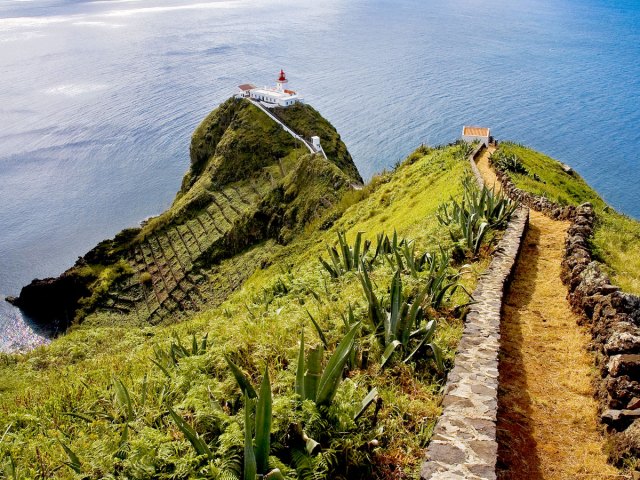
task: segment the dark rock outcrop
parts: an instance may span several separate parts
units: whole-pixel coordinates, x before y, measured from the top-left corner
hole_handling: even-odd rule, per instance
[[[73,272],[67,272],[56,278],[36,279],[22,289],[19,297],[8,297],[7,301],[20,308],[37,323],[45,325],[51,330],[58,331],[66,329],[74,319],[75,313],[79,307],[79,303],[82,298],[90,295],[89,285],[95,278],[79,276]]]

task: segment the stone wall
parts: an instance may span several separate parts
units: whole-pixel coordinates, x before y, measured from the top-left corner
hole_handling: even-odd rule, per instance
[[[476,161],[477,157],[484,148],[484,144],[480,143],[480,144],[476,146],[467,159],[469,160],[471,169],[478,184],[481,187],[485,184],[482,176],[477,166]]]
[[[532,194],[516,187],[507,173],[499,169],[492,165],[497,177],[501,184],[503,191],[511,198],[516,200],[532,209],[543,213],[551,218],[559,220],[569,220],[573,218],[575,211],[575,206],[562,206],[553,202],[542,196]]]
[[[466,479],[487,480],[496,478],[497,446],[496,435],[499,343],[501,310],[503,298],[512,274],[528,222],[528,208],[520,207],[513,215],[487,270],[480,279],[473,295],[475,302],[467,315],[464,330],[455,359],[455,365],[448,377],[443,402],[443,412],[438,421],[421,468],[421,479]],[[477,148],[470,157],[473,169],[479,175],[474,159],[481,149]]]
[[[562,266],[562,279],[569,289],[568,298],[573,310],[582,314],[585,322],[589,325],[593,339],[592,346],[596,353],[596,363],[601,374],[596,384],[596,395],[599,402],[601,421],[606,425],[612,443],[610,454],[613,461],[619,463],[626,455],[640,457],[640,297],[622,292],[612,284],[597,262],[592,260],[590,241],[597,217],[591,204],[586,203],[577,207],[558,205],[543,197],[526,192],[515,187],[508,174],[495,168],[503,189],[511,198],[516,199],[533,209],[555,219],[569,219],[573,221],[568,229]]]
[[[596,360],[600,375],[596,386],[600,409],[601,421],[606,425],[612,441],[611,458],[618,463],[628,454],[640,458],[640,298],[621,291],[619,287],[612,285],[608,277],[591,257],[589,238],[592,234],[596,217],[592,206],[588,203],[578,207],[568,232],[565,255],[562,267],[562,278],[569,288],[569,301],[574,309],[584,314],[584,322],[589,326],[592,336],[592,346],[596,353]]]

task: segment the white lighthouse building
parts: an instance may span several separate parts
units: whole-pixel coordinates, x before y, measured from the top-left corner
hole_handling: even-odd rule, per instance
[[[285,72],[281,69],[279,76],[274,87],[257,87],[252,84],[243,84],[239,86],[240,91],[239,96],[261,102],[265,107],[273,107],[277,106],[284,107],[290,106],[298,102],[303,102],[303,98],[295,91],[285,88],[288,81],[286,77]]]

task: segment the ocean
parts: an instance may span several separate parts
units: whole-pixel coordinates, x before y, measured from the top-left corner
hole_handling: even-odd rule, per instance
[[[339,130],[365,180],[396,163],[421,144],[446,144],[458,138],[463,124],[489,125],[497,139],[511,139],[542,151],[574,167],[616,209],[640,219],[640,183],[638,179],[640,137],[640,3],[635,0],[440,0],[248,1],[108,0],[94,1],[0,0],[0,296],[14,295],[33,278],[59,275],[97,242],[168,208],[189,165],[188,148],[192,131],[209,112],[232,94],[239,83],[273,84],[281,67],[288,75],[291,87],[297,90]],[[27,349],[46,342],[48,337],[8,304],[0,301],[0,350]]]

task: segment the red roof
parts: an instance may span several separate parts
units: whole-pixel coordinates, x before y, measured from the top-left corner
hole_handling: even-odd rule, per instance
[[[471,136],[488,137],[490,133],[489,134],[490,130],[489,128],[473,126],[464,126],[463,129],[463,135],[467,136]]]
[[[239,85],[239,89],[243,91],[247,91],[256,88],[256,86],[252,84],[241,84],[243,85]]]

